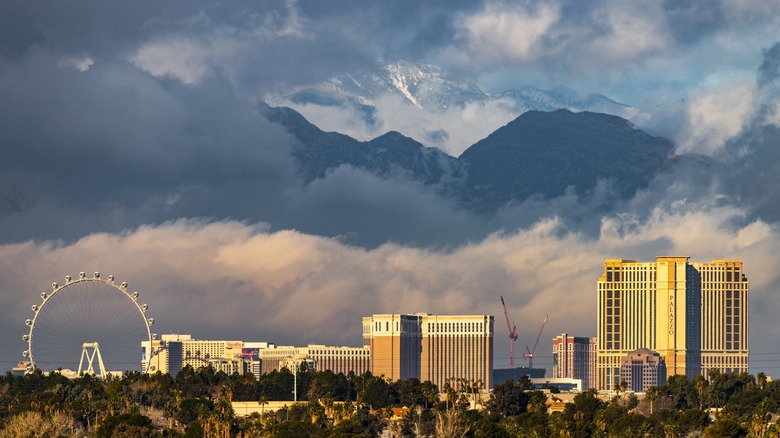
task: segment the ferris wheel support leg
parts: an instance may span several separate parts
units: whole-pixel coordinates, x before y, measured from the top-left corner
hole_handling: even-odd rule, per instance
[[[94,361],[96,356],[98,361],[98,366],[100,373],[98,377],[102,379],[106,378],[107,376],[101,353],[100,354],[99,343],[96,342],[92,343],[84,343],[82,347],[82,353],[79,366],[78,373],[80,376],[82,372],[87,373],[95,374]],[[87,360],[87,369],[84,371],[83,365],[85,357]],[[93,348],[90,355],[89,348]]]
[[[82,352],[81,356],[77,373],[80,377],[81,376],[83,371],[84,373],[83,365],[85,357],[86,357],[89,363],[89,356],[87,352],[86,344],[82,347]]]
[[[95,347],[95,355],[96,353],[98,359],[98,363],[101,375],[101,378],[105,379],[107,376],[103,360],[102,361],[102,356],[98,347],[98,345],[96,342]]]

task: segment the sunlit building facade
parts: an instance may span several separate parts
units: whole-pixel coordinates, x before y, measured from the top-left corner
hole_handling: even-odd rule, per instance
[[[598,389],[609,390],[615,382],[620,382],[621,359],[634,350],[645,348],[658,352],[665,362],[667,375],[683,374],[690,378],[699,373],[706,375],[711,368],[724,372],[748,372],[748,310],[749,284],[740,260],[716,260],[705,263],[691,263],[687,257],[658,257],[655,262],[638,262],[631,260],[605,260],[603,272],[597,283],[597,385]]]
[[[181,342],[192,340],[191,334],[163,334],[160,338],[152,341],[151,344],[147,341],[141,341],[142,355],[142,367],[144,372],[154,373],[158,372],[175,374],[183,367],[182,362],[183,359]],[[171,373],[172,368],[175,372]]]
[[[280,346],[274,346],[260,351],[259,355],[262,365],[262,372],[266,373],[276,370],[280,370],[291,359],[298,362],[306,361],[308,367],[320,371],[329,370],[336,374],[341,373],[346,375],[352,372],[358,375],[363,374],[370,369],[370,349],[363,347],[343,347],[310,344],[306,347]]]
[[[362,327],[363,346],[369,349],[371,358],[370,372],[376,376],[383,376],[390,381],[405,380],[411,378],[420,378],[420,363],[422,344],[422,336],[421,315],[391,314],[377,314],[362,319]]]
[[[181,369],[189,365],[195,369],[203,367],[212,366],[215,370],[224,372],[229,374],[236,373],[242,374],[247,371],[251,372],[251,358],[246,358],[248,349],[246,347],[251,345],[251,350],[260,350],[274,345],[264,342],[246,343],[236,340],[205,340],[193,339],[191,335],[185,334],[163,334],[159,340],[153,340],[150,346],[148,341],[141,342],[142,352],[142,362],[146,362],[148,357],[152,357],[146,371],[152,373],[159,371],[163,373],[168,373],[175,376]]]
[[[372,374],[382,376],[391,381],[413,378],[434,383],[441,391],[447,383],[455,387],[466,384],[487,388],[492,387],[494,318],[490,315],[431,315],[421,314],[382,314],[363,318],[363,332],[364,346],[370,349]]]
[[[552,339],[553,366],[552,377],[560,379],[566,378],[575,379],[580,379],[582,382],[582,388],[589,389],[596,387],[596,361],[597,339],[590,337],[575,337],[564,333]]]
[[[243,374],[244,369],[241,355],[242,351],[242,342],[238,340],[229,341],[227,340],[200,340],[193,339],[180,341],[181,347],[182,367],[190,366],[196,368],[205,367],[211,365],[216,369],[227,370],[236,370],[239,374]],[[177,369],[171,367],[170,374],[176,374],[181,368]]]
[[[329,346],[310,344],[308,347],[308,354],[317,364],[318,370],[322,371],[329,370],[336,374],[341,373],[347,375],[351,372],[357,375],[361,375],[368,371],[370,367],[370,349],[363,347]]]

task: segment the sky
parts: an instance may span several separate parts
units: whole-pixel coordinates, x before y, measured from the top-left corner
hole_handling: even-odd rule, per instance
[[[496,315],[495,364],[508,364],[508,340],[499,298],[502,294],[519,331],[518,351],[535,338],[544,315],[550,314],[534,363],[550,368],[550,337],[565,332],[583,337],[595,335],[595,285],[605,258],[651,260],[660,255],[685,255],[696,261],[740,257],[751,283],[751,371],[780,375],[780,335],[773,321],[780,308],[777,256],[780,252],[780,1],[430,1],[426,2],[278,1],[217,3],[196,1],[74,2],[0,2],[0,364],[7,369],[22,359],[24,320],[51,283],[82,271],[116,275],[144,296],[157,333],[189,333],[198,338],[270,341],[282,345],[327,344],[361,346],[360,317],[380,312],[479,313]],[[474,83],[489,94],[531,85],[543,89],[566,85],[583,94],[599,93],[642,110],[634,124],[648,132],[674,140],[679,153],[702,154],[714,163],[659,177],[649,188],[605,214],[594,199],[569,193],[557,199],[514,203],[489,216],[468,212],[420,184],[400,177],[381,178],[346,166],[304,185],[289,154],[295,138],[263,117],[257,106],[272,92],[318,83],[338,75],[380,67],[387,59],[439,65],[449,77]],[[426,123],[456,139],[477,127],[489,133],[509,121],[491,108],[471,106],[423,116]],[[389,96],[376,102],[380,125],[388,129],[412,133],[418,120]],[[350,132],[358,121],[320,109],[332,130]],[[462,146],[444,150],[456,156]]]

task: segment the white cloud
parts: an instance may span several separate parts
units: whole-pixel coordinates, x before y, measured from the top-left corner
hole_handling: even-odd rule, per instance
[[[776,126],[780,127],[780,101],[776,101],[770,109],[770,113],[767,122],[775,125]]]
[[[376,99],[374,103],[376,124],[368,124],[353,107],[334,107],[311,104],[299,105],[289,101],[275,102],[276,105],[288,106],[298,111],[312,123],[324,131],[335,131],[346,134],[363,141],[369,140],[389,131],[397,131],[418,141],[428,147],[435,147],[457,157],[467,148],[518,116],[511,108],[512,101],[493,100],[486,103],[473,102],[461,107],[454,106],[442,111],[430,111],[412,106],[396,95],[387,94]]]
[[[608,62],[612,65],[617,65],[624,62],[629,63],[644,59],[649,55],[659,53],[667,48],[669,44],[668,36],[669,30],[666,25],[665,18],[660,2],[628,2],[620,1],[607,4],[604,8],[596,13],[597,18],[601,20],[606,29],[606,34],[592,38],[579,38],[576,42],[576,46],[581,46],[590,57]]]
[[[94,63],[94,59],[88,56],[84,56],[80,57],[70,57],[62,59],[58,64],[59,66],[69,68],[81,72],[86,72],[91,68]]]
[[[570,70],[569,74],[597,73],[603,77],[605,68],[623,71],[654,56],[670,49],[671,43],[665,12],[660,2],[609,2],[592,7],[584,7],[579,20],[573,20],[562,13],[563,7],[557,2],[540,2],[532,6],[526,2],[513,3],[493,1],[489,3],[484,9],[463,19],[460,24],[466,41],[468,55],[454,51],[453,47],[444,48],[441,55],[464,64],[471,63],[476,58],[490,64],[514,65],[532,69]]]
[[[128,57],[129,61],[139,68],[156,77],[173,77],[189,85],[195,85],[212,73],[212,47],[193,39],[177,37],[153,42],[144,45]]]
[[[540,54],[537,44],[559,17],[559,6],[550,2],[531,7],[527,2],[511,3],[490,2],[485,9],[463,20],[462,26],[466,34],[470,50],[477,56],[495,60],[507,58],[517,61],[533,60]]]
[[[679,139],[679,151],[712,154],[721,149],[727,140],[737,135],[752,116],[754,111],[757,94],[755,79],[744,79],[718,80],[693,92],[688,99],[687,108],[687,124]]]
[[[201,13],[184,21],[190,26],[206,27],[191,33],[197,37],[186,34],[174,34],[145,43],[127,57],[131,63],[155,77],[173,77],[188,85],[196,85],[209,76],[217,73],[226,74],[230,79],[237,65],[241,64],[242,56],[256,53],[257,46],[269,41],[288,38],[299,39],[312,39],[313,35],[308,29],[309,23],[299,12],[296,0],[285,0],[284,13],[269,12],[261,14],[249,14],[246,25],[242,27],[227,25],[215,25]]]
[[[509,103],[496,100],[485,103],[473,102],[462,107],[452,107],[437,113],[411,107],[393,95],[386,95],[375,102],[377,119],[381,121],[383,131],[395,130],[411,137],[430,147],[436,147],[454,156],[458,156],[467,148],[518,116],[508,109]]]
[[[278,20],[274,20],[270,17],[266,20],[266,24],[272,28],[277,27],[276,33],[280,36],[289,36],[301,38],[310,38],[311,35],[308,29],[310,24],[306,18],[301,16],[296,0],[285,0],[285,8],[288,15]]]

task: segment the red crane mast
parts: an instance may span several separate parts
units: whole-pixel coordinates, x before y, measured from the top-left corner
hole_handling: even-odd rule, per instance
[[[510,345],[510,367],[514,367],[514,344],[518,337],[516,330],[516,326],[509,316],[505,303],[502,295],[501,297],[501,301],[507,325],[509,331]]]
[[[526,347],[526,352],[522,354],[524,358],[527,359],[529,368],[533,368],[533,356],[538,343],[545,325],[548,319],[548,315],[546,315],[543,321],[536,339],[533,349],[529,349],[527,344]]]

